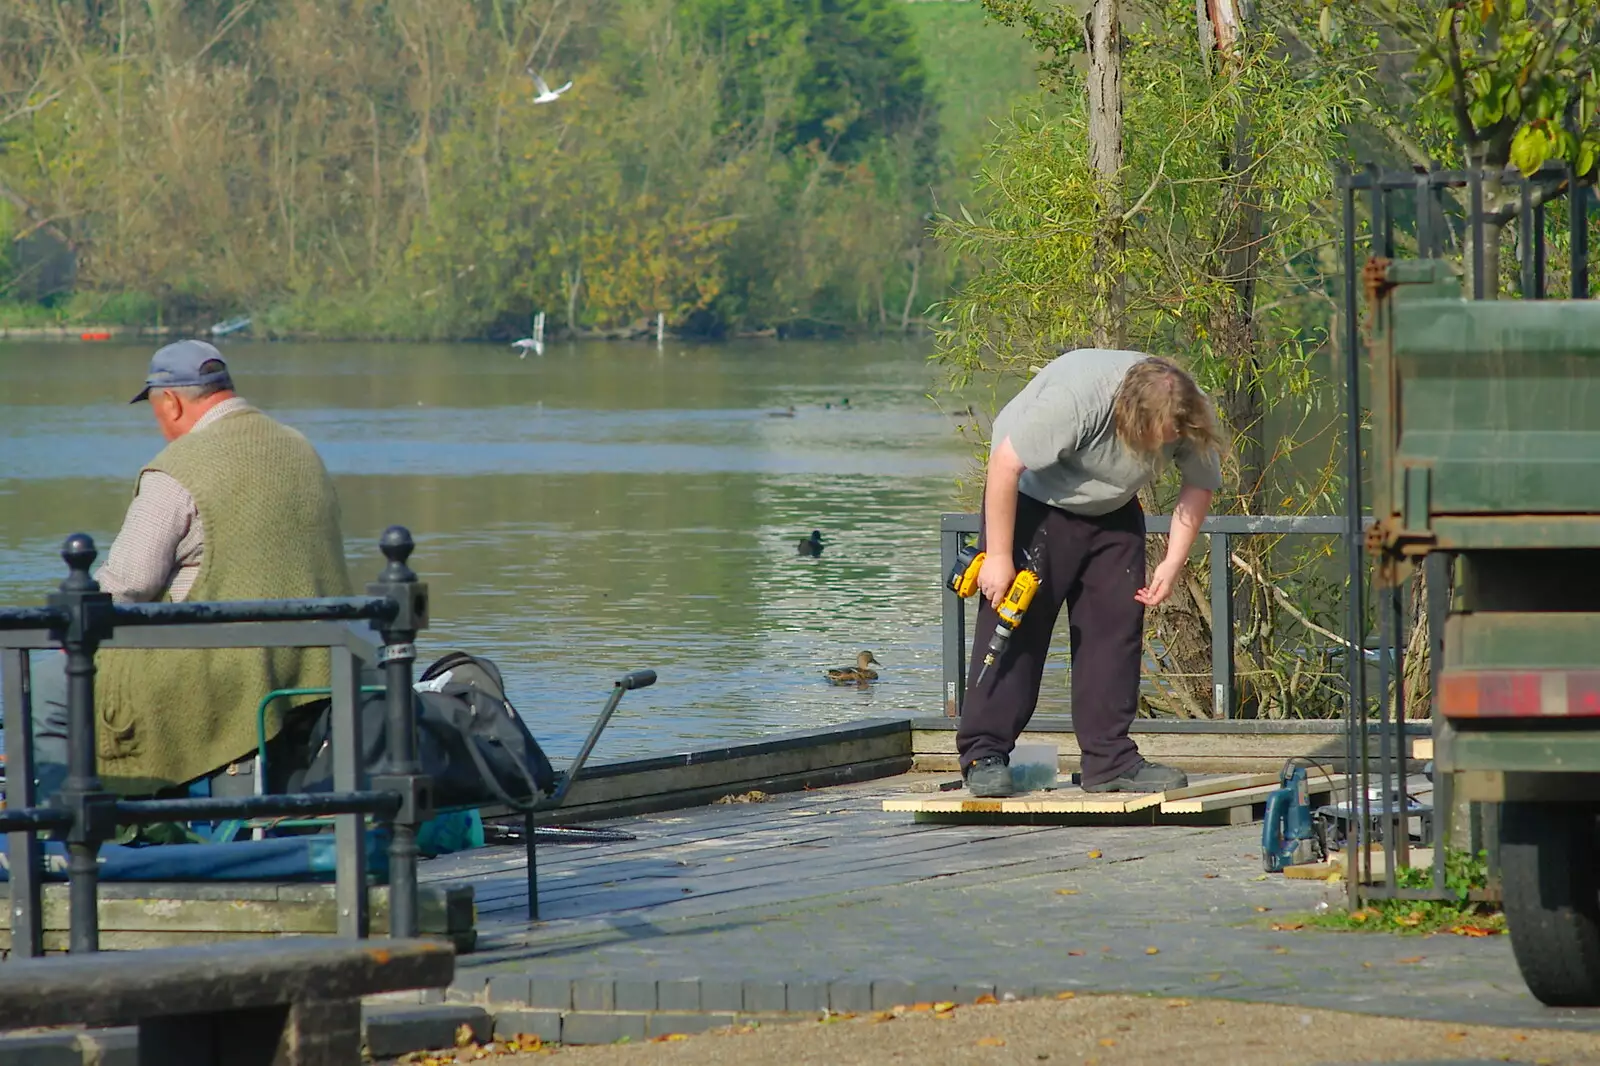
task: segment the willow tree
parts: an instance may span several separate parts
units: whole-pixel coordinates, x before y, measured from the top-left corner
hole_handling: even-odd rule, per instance
[[[1332,473],[1326,463],[1295,456],[1320,392],[1311,357],[1326,334],[1327,309],[1313,249],[1330,239],[1331,158],[1340,150],[1352,87],[1344,78],[1305,78],[1278,38],[1268,30],[1233,35],[1223,47],[1196,48],[1201,27],[1191,3],[1168,2],[1151,20],[1126,32],[1123,53],[1125,206],[1118,218],[1126,246],[1111,265],[1104,254],[1103,188],[1091,151],[1093,112],[1077,57],[1085,43],[1076,18],[1055,5],[1026,0],[984,0],[996,17],[1021,27],[1041,50],[1045,96],[1006,120],[979,177],[979,201],[939,221],[941,237],[979,264],[975,278],[944,306],[941,354],[959,385],[981,379],[1008,393],[1059,352],[1091,341],[1103,295],[1114,280],[1126,300],[1121,320],[1128,346],[1175,356],[1188,364],[1221,404],[1233,435],[1229,485],[1218,510],[1322,511],[1331,505]],[[1264,714],[1304,713],[1332,700],[1328,636],[1337,607],[1286,587],[1284,571],[1269,572],[1267,551],[1239,557],[1251,606],[1239,643],[1240,693]],[[1152,617],[1147,647],[1161,711],[1187,716],[1211,715],[1210,620],[1205,572],[1190,568],[1186,582]],[[1163,510],[1176,486],[1164,482],[1154,493]]]

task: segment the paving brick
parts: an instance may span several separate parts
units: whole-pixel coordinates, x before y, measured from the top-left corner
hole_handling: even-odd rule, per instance
[[[871,1010],[885,1010],[897,1005],[907,1005],[917,1002],[915,988],[912,982],[901,980],[874,980],[871,984]]]
[[[953,999],[956,1003],[971,1004],[983,995],[995,995],[997,986],[993,983],[965,982],[955,984]]]
[[[538,1008],[561,1010],[568,1010],[573,1008],[573,982],[567,979],[536,977],[531,977],[527,1005]]]
[[[657,996],[658,1008],[662,1011],[691,1012],[701,1010],[701,985],[699,979],[673,979],[657,981]]]
[[[737,981],[721,981],[701,980],[700,985],[701,1009],[717,1011],[739,1011],[743,1009],[743,993],[742,984]]]
[[[468,972],[464,974],[458,973],[444,991],[444,1001],[452,1003],[465,1003],[479,1002],[483,997],[489,982],[494,978],[481,972]],[[493,975],[519,977],[526,979],[526,975]]]
[[[743,1010],[750,1012],[782,1012],[786,1010],[786,989],[784,983],[769,981],[744,981],[743,986]]]
[[[650,980],[619,979],[615,982],[614,995],[615,1009],[626,1011],[654,1011],[658,1008],[657,991],[657,982]]]
[[[653,1037],[675,1033],[688,1035],[733,1025],[737,1016],[732,1012],[657,1012],[648,1017],[648,1034]]]
[[[574,1010],[585,1011],[610,1011],[616,1009],[615,998],[615,983],[612,979],[592,978],[583,978],[572,981],[572,1006]]]
[[[831,982],[828,987],[828,1006],[830,1010],[840,1013],[860,1013],[872,1010],[872,990],[870,982],[857,980],[840,980]]]
[[[372,1058],[396,1057],[413,1051],[456,1047],[456,1032],[461,1024],[472,1026],[474,1040],[485,1041],[492,1038],[492,1019],[482,1007],[463,1005],[436,1005],[398,1008],[363,1009],[362,1025],[364,1040]]]
[[[828,1007],[828,987],[826,983],[810,981],[787,982],[786,989],[787,1010],[793,1012],[819,1013]]]
[[[642,1040],[647,1038],[647,1015],[638,1013],[571,1011],[562,1018],[562,1042],[566,1044],[611,1044],[623,1039]]]
[[[548,1043],[560,1042],[562,1034],[562,1011],[530,1009],[505,1011],[496,1014],[494,1024],[494,1039],[505,1040],[523,1034],[536,1036]]]
[[[491,1004],[502,1004],[522,1006],[532,1005],[531,991],[532,979],[526,974],[501,974],[490,977],[485,988],[487,1002]]]

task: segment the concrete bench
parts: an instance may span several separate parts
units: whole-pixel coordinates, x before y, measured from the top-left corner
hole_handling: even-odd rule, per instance
[[[361,997],[379,993],[446,986],[455,974],[455,955],[450,945],[424,940],[353,941],[340,938],[289,937],[278,941],[76,955],[0,963],[0,1027],[137,1025],[140,1066],[349,1066],[360,1061]]]

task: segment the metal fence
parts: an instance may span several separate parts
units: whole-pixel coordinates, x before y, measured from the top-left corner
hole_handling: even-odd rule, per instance
[[[62,552],[70,573],[43,608],[0,608],[0,669],[5,687],[8,807],[0,812],[0,832],[8,833],[12,951],[22,957],[43,955],[40,833],[52,833],[66,842],[71,952],[98,951],[98,852],[120,825],[262,817],[335,817],[337,931],[341,936],[364,937],[368,934],[365,816],[375,815],[389,825],[390,936],[400,938],[418,935],[416,828],[432,814],[431,781],[418,770],[412,679],[416,633],[427,626],[428,590],[406,564],[415,544],[406,528],[393,526],[379,540],[388,564],[364,596],[251,602],[114,604],[88,573],[97,553],[91,537],[79,533],[68,538]],[[232,648],[242,647],[326,648],[331,655],[331,740],[335,792],[222,798],[123,799],[105,789],[96,772],[95,656],[100,649]],[[68,772],[60,792],[41,807],[35,795],[29,651],[64,650],[68,707]],[[359,663],[382,667],[386,694],[386,766],[362,788]]]
[[[1344,516],[1218,515],[1205,518],[1200,531],[1209,538],[1210,607],[1212,619],[1212,686],[1214,715],[1222,719],[1233,718],[1237,709],[1234,643],[1235,617],[1234,568],[1231,559],[1233,538],[1256,535],[1348,535],[1348,521]],[[946,717],[959,717],[965,695],[968,654],[966,623],[966,602],[946,587],[942,597],[942,661]],[[973,513],[946,513],[941,516],[941,574],[948,574],[965,541],[980,533],[980,516]],[[1147,534],[1167,534],[1170,530],[1171,516],[1151,516],[1145,518]],[[1364,642],[1364,633],[1357,633],[1347,646],[1361,648]],[[1367,518],[1361,528],[1371,524]]]

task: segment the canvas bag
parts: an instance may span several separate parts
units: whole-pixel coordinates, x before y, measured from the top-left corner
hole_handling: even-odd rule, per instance
[[[417,721],[418,760],[422,772],[432,778],[435,809],[500,803],[524,811],[555,790],[555,770],[531,733],[505,695],[501,673],[492,661],[463,652],[453,652],[438,659],[423,672],[415,687],[413,703]],[[306,769],[290,775],[285,791],[333,792],[331,700],[325,699],[298,709],[299,714],[315,714],[306,742],[310,756]],[[385,771],[387,753],[387,705],[384,693],[363,693],[358,709],[362,730],[362,770],[365,777]]]

